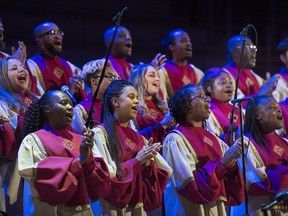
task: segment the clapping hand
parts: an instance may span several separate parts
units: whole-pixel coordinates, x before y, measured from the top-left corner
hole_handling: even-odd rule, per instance
[[[150,159],[151,159],[161,150],[162,146],[160,142],[156,143],[153,143],[153,138],[150,138],[147,145],[146,145],[137,153],[136,158],[141,164],[147,167],[150,163]]]

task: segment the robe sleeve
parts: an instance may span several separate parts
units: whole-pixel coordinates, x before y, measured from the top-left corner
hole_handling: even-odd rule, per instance
[[[154,122],[152,126],[150,121],[149,123],[141,114],[138,114],[137,117],[137,123],[139,127],[138,129],[138,133],[145,137],[147,139],[151,138],[152,136],[154,142],[162,142],[163,138],[164,137],[165,137],[167,133],[165,129],[161,124],[160,122]]]
[[[109,195],[111,191],[111,189],[110,185],[111,185],[109,172],[107,167],[103,159],[104,158],[96,157],[90,157],[88,161],[81,165],[84,169],[84,174],[88,191],[89,196],[92,202],[93,202],[101,198],[103,198]]]
[[[266,168],[264,163],[261,157],[251,141],[249,147],[248,152],[246,158],[246,177],[248,185],[248,189],[249,195],[259,196],[264,195],[268,195],[273,196],[282,190],[287,189],[288,185],[288,170],[287,161],[283,161],[283,163],[279,165],[272,167]],[[248,143],[248,139],[249,138],[245,137],[245,142]]]
[[[19,174],[28,181],[30,185],[34,185],[37,192],[36,196],[38,195],[41,201],[49,203],[51,205],[56,205],[64,203],[68,201],[72,196],[76,192],[78,183],[76,177],[79,175],[83,175],[83,169],[78,159],[79,158],[67,158],[52,156],[47,157],[47,154],[41,142],[35,134],[33,135],[27,135],[23,140],[19,149],[18,156]]]
[[[196,155],[192,148],[188,147],[180,135],[176,133],[171,133],[167,135],[164,141],[163,152],[163,157],[173,169],[173,173],[171,177],[172,182],[177,192],[192,202],[197,204],[201,204],[208,203],[219,198],[222,181],[223,176],[228,172],[223,165],[219,162],[215,162],[209,161],[201,167],[198,168],[199,164],[197,164],[198,160]]]
[[[100,156],[103,157],[106,164],[108,168],[110,174],[111,188],[111,193],[113,195],[106,198],[111,203],[119,208],[124,208],[130,201],[133,195],[133,192],[136,186],[136,182],[135,178],[137,174],[139,174],[142,170],[142,166],[136,158],[131,159],[121,163],[121,169],[123,170],[124,178],[123,180],[119,180],[116,175],[117,173],[117,169],[115,163],[112,159],[110,155],[107,147],[106,138],[105,132],[99,127],[94,127],[93,130],[95,135],[94,136],[96,143],[93,147],[93,153],[94,157]]]

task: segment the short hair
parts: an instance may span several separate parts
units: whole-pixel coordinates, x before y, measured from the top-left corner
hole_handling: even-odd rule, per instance
[[[163,48],[168,50],[170,45],[171,45],[175,44],[175,40],[176,36],[175,33],[177,32],[181,32],[185,33],[187,32],[182,29],[175,29],[171,31],[163,38],[162,42],[161,40],[161,45]]]
[[[287,52],[288,48],[288,38],[285,39],[279,42],[277,46],[277,50],[280,55],[283,54],[285,54]]]
[[[213,83],[214,80],[223,73],[225,73],[229,75],[230,77],[230,74],[223,69],[221,68],[213,67],[215,68],[211,68],[206,71],[200,82],[204,91],[206,95],[211,96],[210,92],[208,92],[208,87],[212,87]]]

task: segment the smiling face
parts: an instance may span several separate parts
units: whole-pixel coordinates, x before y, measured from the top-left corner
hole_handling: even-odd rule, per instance
[[[258,120],[260,128],[262,134],[272,133],[273,132],[277,129],[281,129],[283,126],[283,116],[282,111],[280,107],[276,101],[271,97],[261,99],[260,103],[257,104],[256,119]]]
[[[10,81],[12,90],[17,93],[24,93],[29,87],[29,76],[28,72],[23,65],[18,59],[12,58],[8,60],[7,65],[8,67],[8,71],[7,75],[9,80]]]
[[[216,99],[223,103],[227,103],[228,102],[232,99],[234,92],[234,83],[230,75],[229,76],[226,72],[222,72],[220,75],[215,78],[212,82],[212,87],[208,88],[209,94],[210,92],[211,97]]]
[[[145,92],[147,96],[151,96],[154,95],[158,93],[160,88],[160,76],[158,70],[152,66],[148,66],[145,73],[144,78],[146,82],[145,83]]]
[[[70,99],[64,92],[60,91],[55,91],[52,95],[49,101],[50,102],[49,106],[45,106],[45,110],[47,121],[51,128],[55,130],[62,130],[66,128],[71,125],[72,121],[73,114],[74,112],[71,100]]]
[[[112,98],[112,103],[114,107],[114,115],[118,122],[121,123],[126,123],[130,121],[131,119],[135,119],[137,115],[138,108],[139,102],[138,98],[138,94],[136,90],[133,86],[126,86],[122,91],[121,95],[117,98]]]
[[[192,107],[190,111],[189,112],[190,118],[195,122],[201,122],[207,119],[208,119],[209,116],[211,111],[210,110],[210,104],[211,98],[205,94],[205,93],[202,89],[195,94],[191,95],[191,105]]]
[[[58,56],[61,54],[62,50],[63,34],[59,32],[62,32],[56,24],[52,23],[44,23],[37,27],[36,28],[35,32],[34,30],[34,34],[36,41],[37,45],[40,51],[50,56],[55,57],[53,56]]]
[[[113,44],[111,52],[114,55],[119,58],[124,58],[128,57],[132,55],[132,47],[133,43],[132,42],[132,38],[130,33],[127,29],[123,27],[119,27]]]

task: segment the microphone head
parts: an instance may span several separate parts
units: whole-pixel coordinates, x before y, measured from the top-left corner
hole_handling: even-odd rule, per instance
[[[69,90],[68,86],[64,85],[61,87],[61,91],[65,91],[64,92],[68,90],[69,92]]]
[[[276,200],[279,202],[280,202],[287,199],[288,197],[288,189],[286,189],[283,191],[278,193],[274,198]]]

